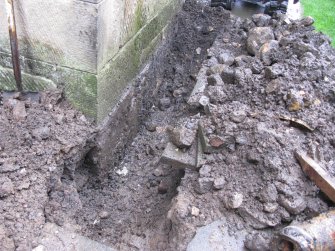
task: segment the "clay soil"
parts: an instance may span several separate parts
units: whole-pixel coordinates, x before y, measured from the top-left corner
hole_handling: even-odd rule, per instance
[[[46,222],[52,222],[119,250],[185,250],[198,228],[219,219],[225,219],[231,236],[244,232],[245,247],[251,250],[274,250],[273,238],[278,230],[295,221],[303,221],[331,209],[334,205],[305,175],[294,156],[295,149],[304,150],[323,164],[331,175],[335,174],[334,104],[335,98],[335,52],[326,36],[316,32],[308,20],[289,21],[280,15],[272,19],[265,16],[257,16],[252,20],[235,17],[221,8],[210,8],[205,2],[187,1],[172,24],[166,40],[153,57],[145,74],[138,77],[136,84],[147,80],[153,88],[143,102],[142,124],[133,142],[126,150],[118,166],[111,166],[111,171],[102,179],[95,174],[95,167],[85,156],[94,146],[97,129],[84,116],[70,107],[59,92],[43,93],[40,102],[23,101],[18,97],[7,98],[1,95],[0,117],[0,250],[31,250],[38,245],[38,238]],[[171,140],[187,154],[196,143],[199,124],[215,150],[205,153],[201,152],[201,166],[183,169],[159,161],[167,145]],[[274,36],[270,56],[250,55],[247,42],[251,29],[267,25]],[[196,105],[188,103],[193,88],[202,77],[207,85],[201,94],[206,102]],[[190,132],[190,148],[178,145],[173,139],[173,132],[187,128]],[[314,130],[293,126],[287,121],[281,120],[282,116],[301,119]]]

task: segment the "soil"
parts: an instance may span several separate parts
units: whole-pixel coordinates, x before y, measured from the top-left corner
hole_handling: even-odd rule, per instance
[[[95,175],[95,168],[85,156],[93,148],[97,129],[78,112],[69,106],[59,92],[43,93],[40,102],[23,101],[17,96],[10,98],[0,97],[0,246],[8,250],[31,250],[37,246],[37,239],[45,222],[52,222],[120,250],[185,250],[198,228],[219,219],[225,219],[231,236],[247,232],[245,246],[250,250],[276,250],[272,241],[275,232],[294,221],[303,221],[331,209],[334,205],[304,174],[294,156],[295,149],[302,149],[322,163],[331,175],[335,175],[334,105],[335,97],[335,52],[326,36],[316,32],[308,19],[289,21],[281,14],[272,19],[262,15],[247,19],[241,19],[220,8],[210,8],[203,2],[189,0],[175,19],[164,43],[153,57],[148,71],[136,82],[149,81],[152,87],[143,103],[143,123],[137,135],[118,166],[112,166],[109,175],[103,179]],[[198,123],[204,136],[209,139],[209,151],[199,152],[202,159],[199,168],[179,168],[159,161],[170,140],[185,153],[191,152],[197,144]],[[250,57],[250,35],[256,26],[268,26],[273,40],[263,52]],[[205,103],[189,105],[189,99],[194,86],[200,81],[204,82],[204,89],[200,94]],[[281,120],[283,116],[300,119],[309,125],[313,130],[294,126],[287,121]],[[180,143],[174,134],[180,130],[180,136],[186,131],[187,139]]]

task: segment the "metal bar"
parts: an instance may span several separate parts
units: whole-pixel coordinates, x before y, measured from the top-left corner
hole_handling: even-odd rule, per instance
[[[9,33],[11,49],[12,57],[12,61],[16,85],[18,91],[21,92],[23,91],[22,82],[21,72],[19,56],[18,43],[16,28],[15,16],[14,11],[14,0],[7,0],[6,3],[8,22]]]

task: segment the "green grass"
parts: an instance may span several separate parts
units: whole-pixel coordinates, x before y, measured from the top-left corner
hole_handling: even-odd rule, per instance
[[[302,4],[304,11],[304,16],[311,16],[313,17],[315,21],[314,25],[318,31],[320,31],[332,38],[332,44],[335,48],[335,0],[300,0]]]

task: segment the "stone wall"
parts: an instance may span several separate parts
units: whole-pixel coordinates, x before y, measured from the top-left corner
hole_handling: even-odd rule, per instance
[[[162,37],[162,32],[184,0],[16,0],[15,10],[23,75],[24,89],[34,91],[58,87],[64,88],[66,96],[74,106],[98,121],[103,121],[117,103],[128,84],[135,76]],[[0,1],[0,29],[0,90],[15,90],[15,85],[11,63],[9,40],[5,7],[5,1]]]

